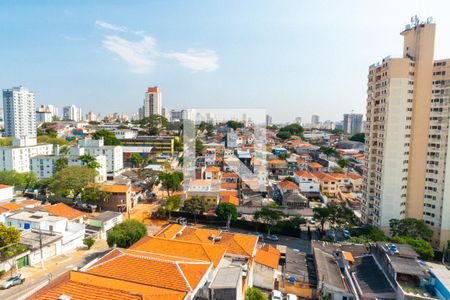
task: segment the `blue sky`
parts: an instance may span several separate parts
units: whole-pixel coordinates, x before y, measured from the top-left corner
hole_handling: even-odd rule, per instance
[[[343,113],[351,111],[365,112],[366,79],[368,66],[388,55],[401,55],[402,39],[399,34],[412,15],[417,14],[423,19],[432,15],[437,24],[435,58],[450,58],[450,19],[447,15],[450,10],[449,1],[200,1],[0,1],[0,87],[7,88],[23,84],[35,92],[38,104],[52,104],[60,106],[74,104],[82,107],[84,113],[90,110],[103,114],[116,112],[131,113],[136,111],[141,104],[147,86],[160,85],[163,95],[163,106],[170,108],[266,108],[276,122],[291,121],[299,115],[308,123],[312,114],[319,114],[322,119],[340,120]]]

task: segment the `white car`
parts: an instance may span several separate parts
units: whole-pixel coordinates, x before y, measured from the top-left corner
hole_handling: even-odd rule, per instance
[[[19,285],[23,283],[25,281],[25,277],[24,279],[21,274],[19,274],[14,276],[13,276],[4,281],[1,285],[1,289],[7,289],[13,286]]]
[[[276,290],[272,290],[271,295],[271,300],[282,300],[282,293],[280,291]]]
[[[297,300],[298,299],[296,295],[292,294],[287,294],[286,296],[286,300]]]

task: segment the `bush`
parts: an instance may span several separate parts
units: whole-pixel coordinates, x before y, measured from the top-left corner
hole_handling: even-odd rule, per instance
[[[143,237],[147,235],[147,227],[143,223],[136,220],[131,219],[115,225],[111,231],[107,235],[107,242],[110,247],[115,246],[123,248],[128,248],[139,240]]]
[[[429,260],[433,258],[434,256],[434,252],[432,247],[429,242],[419,239],[415,239],[411,237],[401,236],[399,236],[394,238],[394,242],[399,243],[407,244],[411,246],[412,249],[418,253],[421,259],[425,260]]]
[[[248,288],[246,292],[245,300],[267,300],[267,298],[259,289],[251,287],[252,288]]]
[[[92,246],[94,245],[95,241],[92,237],[87,237],[89,238],[85,238],[83,241],[84,245],[86,245],[88,248],[88,250],[91,249]]]
[[[297,236],[301,235],[301,231],[300,226],[302,224],[306,224],[306,220],[302,217],[295,217],[289,219],[281,220],[277,223],[273,229],[274,234],[275,233],[284,234],[294,235],[292,236]]]

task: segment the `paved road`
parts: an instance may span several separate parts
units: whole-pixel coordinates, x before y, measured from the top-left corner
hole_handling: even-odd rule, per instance
[[[29,278],[25,280],[24,284],[17,286],[11,288],[7,290],[0,291],[0,299],[5,300],[13,300],[20,299],[21,296],[32,290],[44,282],[48,281],[49,275],[50,274],[53,280],[60,275],[64,273],[69,270],[73,269],[77,267],[81,267],[97,257],[103,255],[109,251],[109,249],[107,250],[102,249],[97,251],[93,252],[86,256],[81,257],[77,257],[70,259],[65,260],[57,265],[57,267],[52,269],[49,273],[44,273],[33,278]]]

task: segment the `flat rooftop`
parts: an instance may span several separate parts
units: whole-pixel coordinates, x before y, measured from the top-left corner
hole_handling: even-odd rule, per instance
[[[379,268],[372,256],[364,256],[357,260],[357,264],[354,268],[355,275],[357,283],[363,295],[369,296],[375,294],[390,294],[395,297],[395,291],[388,280],[383,273]]]
[[[225,268],[220,268],[217,273],[211,285],[212,290],[213,289],[233,289],[238,288],[239,280],[241,276],[241,268],[239,267],[227,267]]]

